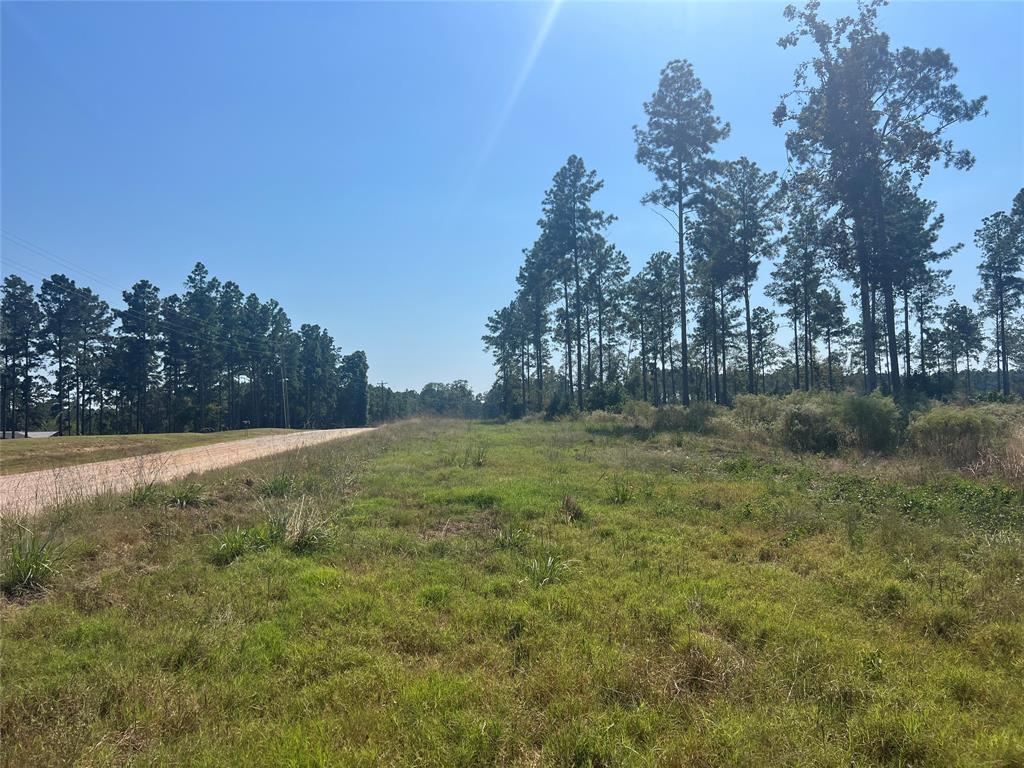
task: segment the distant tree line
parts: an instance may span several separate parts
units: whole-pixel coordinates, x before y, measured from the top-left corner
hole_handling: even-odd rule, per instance
[[[513,300],[489,316],[483,341],[492,354],[498,377],[487,399],[491,411],[515,417],[528,412],[611,407],[627,398],[688,405],[695,398],[727,404],[735,392],[761,393],[851,387],[903,397],[991,391],[1007,396],[1024,388],[1024,321],[1020,312],[1024,295],[1024,189],[1005,210],[984,218],[976,234],[981,282],[973,307],[940,300],[950,293],[950,272],[941,262],[963,246],[936,249],[943,219],[934,202],[920,197],[921,183],[935,164],[968,170],[975,160],[969,151],[955,148],[946,130],[982,115],[986,98],[965,98],[954,81],[956,69],[943,49],[893,48],[876,21],[882,0],[861,3],[858,15],[830,23],[819,16],[819,2],[784,11],[795,28],[778,42],[784,48],[810,43],[812,55],[797,67],[793,90],[783,96],[772,118],[787,129],[786,146],[791,165],[783,177],[743,157],[729,162],[712,157],[716,144],[729,136],[730,126],[715,113],[712,98],[687,61],[671,61],[662,71],[656,92],[644,105],[646,124],[634,128],[637,161],[654,175],[655,187],[642,199],[672,228],[672,249],[654,253],[632,277],[626,256],[605,238],[612,216],[594,206],[604,182],[575,154],[558,170],[542,201],[537,240],[524,251]],[[767,292],[774,306],[754,306],[751,291],[763,264],[771,267]],[[849,318],[843,288],[855,300]]]
[[[369,386],[369,418],[371,423],[380,423],[425,416],[475,419],[485,415],[484,397],[475,394],[466,380],[456,380],[450,383],[429,383],[420,390],[393,391],[384,383]]]
[[[284,309],[274,300],[263,301],[253,293],[246,295],[236,283],[211,277],[203,264],[198,262],[186,279],[183,292],[162,296],[158,287],[143,279],[122,293],[123,308],[112,308],[94,292],[61,273],[42,280],[38,291],[15,273],[4,278],[0,308],[0,430],[5,434],[49,427],[63,435],[237,429],[248,427],[290,427],[317,428],[365,425],[369,415],[368,363],[362,350],[343,356],[327,329],[304,323],[296,331]]]

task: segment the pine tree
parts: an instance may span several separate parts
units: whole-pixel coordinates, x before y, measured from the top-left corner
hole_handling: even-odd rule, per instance
[[[1001,387],[1004,396],[1010,395],[1009,364],[1010,329],[1012,331],[1012,316],[1024,300],[1024,278],[1021,273],[1024,268],[1024,188],[1015,196],[1011,213],[997,212],[985,218],[975,234],[975,243],[983,254],[979,269],[982,284],[975,296],[985,316],[992,320],[994,328],[994,348]]]
[[[0,409],[3,423],[1,435],[5,436],[10,431],[12,438],[20,421],[23,433],[27,437],[32,418],[33,392],[37,370],[40,365],[40,346],[43,330],[43,315],[32,286],[16,275],[9,275],[4,278],[2,294],[0,301],[0,352],[4,367],[2,376],[3,392],[0,398]]]
[[[688,61],[672,60],[661,72],[658,89],[644,106],[648,124],[642,129],[634,125],[637,161],[655,175],[658,186],[642,198],[642,203],[657,205],[663,212],[659,212],[676,232],[681,331],[682,383],[682,403],[687,406],[690,400],[688,363],[687,310],[686,214],[696,202],[706,180],[715,168],[710,156],[715,144],[728,136],[730,127],[714,114],[710,92],[704,88]]]
[[[788,5],[785,15],[796,27],[778,42],[785,49],[807,37],[816,48],[814,57],[797,68],[792,92],[784,96],[774,115],[775,124],[792,123],[786,142],[790,155],[802,169],[803,180],[813,184],[827,206],[839,206],[843,216],[852,219],[868,392],[877,387],[875,314],[870,299],[880,292],[892,388],[900,388],[898,345],[895,330],[895,288],[884,265],[890,254],[886,193],[911,180],[925,177],[936,160],[941,160],[948,166],[967,169],[974,163],[969,151],[956,151],[944,133],[951,125],[975,119],[984,109],[985,97],[967,100],[953,81],[957,69],[943,49],[891,49],[889,37],[876,26],[877,14],[885,0],[870,0],[860,5],[858,17],[843,17],[830,24],[819,16],[820,2],[810,1],[802,11]]]

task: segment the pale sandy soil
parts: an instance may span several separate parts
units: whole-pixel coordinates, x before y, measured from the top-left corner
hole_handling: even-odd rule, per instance
[[[11,475],[0,476],[0,517],[27,517],[64,502],[75,501],[108,492],[123,492],[144,484],[167,481],[210,470],[224,467],[277,453],[306,447],[367,432],[373,428],[321,430],[253,438],[165,452]]]

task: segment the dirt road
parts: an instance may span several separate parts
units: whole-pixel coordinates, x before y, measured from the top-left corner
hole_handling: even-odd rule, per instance
[[[320,430],[239,440],[166,452],[12,475],[0,476],[0,517],[30,516],[57,504],[86,498],[107,492],[124,492],[143,484],[168,481],[196,473],[224,467],[273,454],[310,446],[371,431],[372,427],[346,429]]]

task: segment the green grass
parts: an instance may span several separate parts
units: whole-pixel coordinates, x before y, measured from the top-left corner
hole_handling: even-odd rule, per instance
[[[61,467],[104,460],[124,458],[253,437],[287,433],[294,430],[263,428],[209,433],[168,433],[139,435],[73,436],[30,439],[0,440],[0,475],[6,475]]]
[[[1019,490],[928,470],[912,483],[858,460],[801,458],[719,434],[614,435],[580,422],[495,425],[426,422],[389,427],[364,436],[203,476],[204,507],[167,506],[164,492],[133,506],[127,498],[103,498],[39,522],[37,533],[63,542],[62,565],[42,594],[2,603],[3,675],[0,754],[8,765],[111,765],[762,766],[766,765],[1019,766],[1024,760],[1024,497]]]

